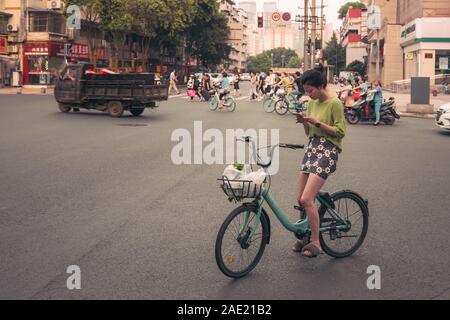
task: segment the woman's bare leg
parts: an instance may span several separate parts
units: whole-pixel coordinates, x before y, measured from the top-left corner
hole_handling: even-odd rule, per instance
[[[298,184],[299,182],[299,188],[298,203],[301,207],[302,205],[301,201],[303,193],[307,184],[308,180],[310,174],[301,172],[303,173],[300,173]],[[298,240],[294,245],[292,249],[292,250],[296,252],[300,252],[304,246],[308,244],[308,237],[306,237],[301,240]],[[299,217],[302,218],[304,217]]]
[[[311,231],[311,239],[314,246],[321,249],[319,238],[320,220],[318,210],[315,204],[315,200],[318,193],[319,193],[326,181],[317,175],[313,174],[310,174],[305,188],[300,200],[302,204],[305,208],[307,213],[310,225]],[[304,255],[309,257],[313,254],[307,251],[308,252],[304,252]]]

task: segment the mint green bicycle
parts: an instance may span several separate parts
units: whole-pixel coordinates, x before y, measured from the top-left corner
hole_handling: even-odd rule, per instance
[[[239,203],[247,199],[254,199],[250,202],[246,202],[230,213],[219,230],[215,245],[215,256],[219,269],[227,276],[233,278],[241,278],[250,273],[258,264],[271,237],[271,225],[269,216],[263,206],[266,203],[284,227],[299,239],[309,238],[311,234],[309,223],[307,219],[300,220],[292,224],[270,193],[271,179],[269,174],[263,187],[254,185],[252,181],[230,180],[225,177],[220,178],[221,187],[230,200]],[[368,230],[369,216],[368,202],[355,192],[347,190],[343,190],[333,194],[322,192],[317,195],[317,201],[320,205],[319,212],[321,225],[320,230],[320,241],[323,251],[331,257],[342,258],[350,256],[358,250],[364,241]],[[253,152],[257,165],[265,169],[270,167],[272,160],[266,164],[261,163],[254,141],[249,137],[244,137],[244,142],[252,144]],[[304,149],[304,145],[286,144],[271,146],[271,158],[276,147],[295,150]]]

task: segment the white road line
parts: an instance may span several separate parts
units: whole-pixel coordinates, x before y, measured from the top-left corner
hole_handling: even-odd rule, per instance
[[[180,95],[172,95],[168,97],[170,98],[175,98],[183,96],[183,94],[178,94]]]
[[[250,96],[243,96],[241,97],[240,97],[235,100],[240,101],[250,98],[248,97]]]

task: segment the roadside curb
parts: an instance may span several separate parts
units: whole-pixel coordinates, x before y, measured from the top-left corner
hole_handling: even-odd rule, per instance
[[[434,114],[426,114],[410,113],[398,112],[401,117],[417,118],[428,119],[435,119],[436,115]]]

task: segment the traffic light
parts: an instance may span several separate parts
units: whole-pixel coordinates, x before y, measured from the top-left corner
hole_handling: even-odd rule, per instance
[[[65,56],[71,56],[73,52],[72,48],[72,44],[66,43],[65,46]]]
[[[320,50],[322,49],[322,43],[321,39],[316,39],[315,44],[315,49]]]
[[[257,16],[257,22],[258,28],[263,28],[264,26],[264,16],[262,12],[259,12]]]

